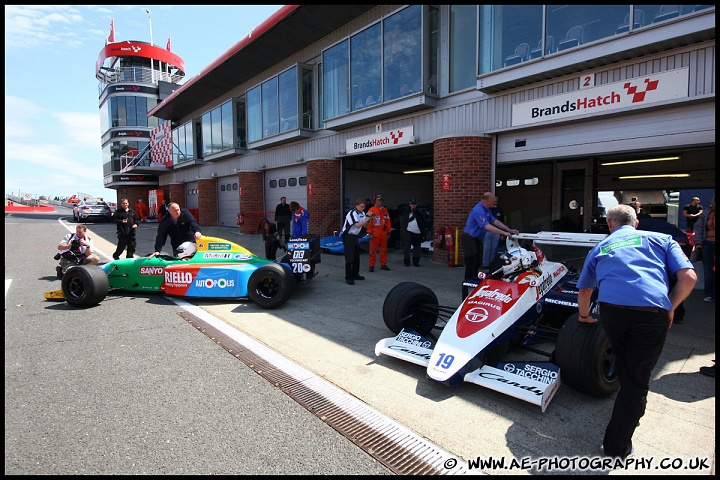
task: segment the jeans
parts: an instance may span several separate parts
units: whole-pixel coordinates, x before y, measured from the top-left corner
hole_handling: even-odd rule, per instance
[[[483,242],[483,246],[482,267],[489,267],[496,254],[497,249],[499,244],[500,235],[488,231],[485,236]]]

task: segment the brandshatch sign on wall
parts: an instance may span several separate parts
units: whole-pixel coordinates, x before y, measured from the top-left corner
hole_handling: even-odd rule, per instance
[[[512,105],[512,125],[517,126],[538,123],[615,110],[641,107],[658,102],[688,97],[689,68],[681,69],[640,77],[600,86],[516,104]]]
[[[369,135],[346,140],[346,155],[361,153],[412,144],[415,142],[413,125],[383,132],[379,132]]]

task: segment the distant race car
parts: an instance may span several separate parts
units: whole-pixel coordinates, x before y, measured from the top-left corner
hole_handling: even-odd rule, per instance
[[[333,235],[324,237],[320,241],[320,246],[322,250],[326,252],[340,255],[344,254],[344,244],[342,238],[337,231]],[[361,252],[366,252],[369,250],[370,234],[366,234],[358,239],[358,247]]]
[[[111,290],[130,292],[158,292],[173,296],[207,298],[249,299],[261,307],[268,309],[280,307],[289,299],[296,285],[310,280],[315,274],[315,265],[320,262],[319,236],[291,239],[284,248],[287,253],[278,261],[271,261],[256,255],[243,247],[227,240],[219,238],[203,236],[194,244],[188,242],[194,253],[188,254],[188,250],[176,257],[165,255],[116,260],[100,266],[92,265],[70,266],[62,277],[62,298],[68,303],[76,307],[87,307],[99,304]],[[52,292],[48,292],[45,298],[59,298]]]
[[[493,261],[489,274],[480,273],[477,279],[466,279],[463,285],[463,302],[458,308],[439,305],[437,297],[431,289],[415,282],[404,282],[397,285],[387,294],[382,311],[385,324],[396,336],[380,340],[375,347],[376,355],[387,355],[425,367],[428,378],[449,385],[457,385],[463,382],[474,383],[538,405],[545,411],[562,381],[580,391],[601,398],[611,395],[619,387],[612,348],[600,322],[591,324],[578,322],[577,285],[578,274],[564,264],[549,261],[536,245],[549,244],[592,247],[607,235],[546,232],[534,234],[519,234],[507,238],[507,250]],[[512,345],[546,357],[548,361],[502,361]],[[522,239],[533,240],[533,247],[527,251],[517,242]],[[556,341],[554,349],[538,349],[537,344]],[[590,312],[597,313],[595,291]]]

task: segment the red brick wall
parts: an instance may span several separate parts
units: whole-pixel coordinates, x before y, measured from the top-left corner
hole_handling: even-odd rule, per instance
[[[333,230],[340,230],[343,217],[341,191],[341,161],[334,159],[316,160],[308,161],[306,165],[307,171],[307,205],[305,206],[310,213],[309,234],[318,234],[322,237],[331,234]]]
[[[264,213],[264,193],[263,189],[264,179],[264,172],[239,172],[238,176],[240,188],[240,211],[245,217],[245,224],[240,227],[242,233],[257,233],[257,226]]]
[[[165,198],[169,199],[169,202],[178,203],[182,209],[186,207],[185,194],[185,188],[184,184],[172,184],[168,186],[168,189],[164,193],[166,194]]]
[[[198,223],[202,226],[217,226],[218,222],[217,214],[218,210],[217,197],[217,180],[213,178],[214,179],[202,179],[198,181]]]
[[[454,137],[434,141],[434,222],[433,231],[439,227],[451,227],[454,241],[456,228],[460,239],[470,210],[480,201],[480,195],[486,191],[495,191],[491,186],[492,150],[492,139],[485,137]],[[434,249],[433,261],[448,263],[448,252]],[[461,242],[459,241],[458,264],[463,264],[464,259]],[[443,190],[444,175],[449,175],[449,190]]]

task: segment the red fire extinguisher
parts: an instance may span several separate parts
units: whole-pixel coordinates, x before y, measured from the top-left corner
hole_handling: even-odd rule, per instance
[[[244,216],[242,213],[238,213],[236,217],[236,225],[240,226],[244,225]]]
[[[443,242],[443,235],[444,235],[442,226],[435,229],[434,240],[434,247],[437,248],[442,248]]]
[[[452,231],[449,227],[444,230],[444,236],[445,248],[451,251],[454,245],[453,242],[453,238]]]

